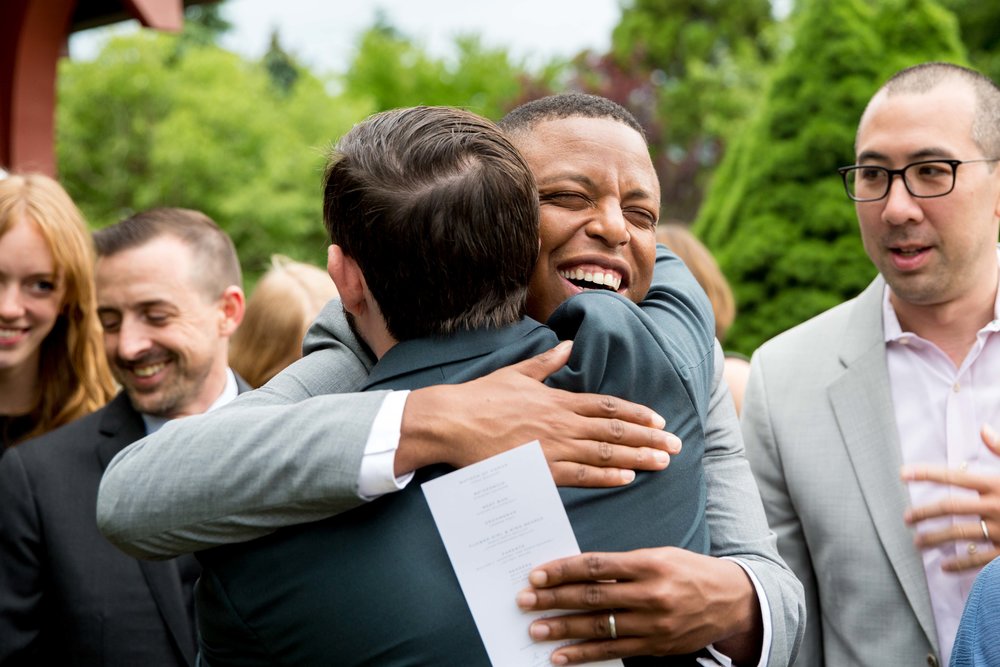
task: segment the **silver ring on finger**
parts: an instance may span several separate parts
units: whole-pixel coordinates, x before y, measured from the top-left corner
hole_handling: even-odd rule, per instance
[[[986,542],[992,542],[988,528],[985,519],[980,518],[980,525],[982,532],[983,537]]]
[[[608,618],[608,622],[610,633],[610,638],[613,640],[617,639],[618,637],[616,625],[616,620],[615,616],[613,612],[610,612]]]

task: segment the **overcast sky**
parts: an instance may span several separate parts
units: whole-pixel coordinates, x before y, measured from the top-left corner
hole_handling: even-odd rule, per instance
[[[278,27],[283,46],[317,73],[343,72],[358,34],[373,23],[377,9],[382,9],[392,25],[438,56],[448,55],[450,45],[457,34],[478,33],[487,45],[506,47],[516,58],[527,58],[531,64],[537,64],[552,56],[571,56],[586,47],[600,52],[609,48],[611,32],[621,16],[617,0],[227,0],[222,6],[224,16],[234,24],[234,30],[223,39],[224,46],[255,59],[266,51],[271,30]],[[77,34],[70,41],[70,52],[73,57],[86,58],[95,54],[109,30],[99,29]],[[122,25],[111,30],[135,30],[134,26]]]

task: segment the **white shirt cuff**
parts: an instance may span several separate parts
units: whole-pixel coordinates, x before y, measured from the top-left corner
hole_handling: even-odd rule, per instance
[[[413,477],[413,471],[396,478],[394,474],[394,458],[399,445],[402,418],[409,390],[391,391],[377,413],[367,440],[360,468],[358,486],[358,495],[364,500],[372,500],[382,495],[403,489]]]
[[[771,621],[769,604],[761,584],[752,570],[745,562],[740,559],[731,557],[722,557],[740,565],[747,574],[753,584],[760,606],[763,628],[763,636],[761,656],[757,667],[766,667],[769,657],[773,631]],[[707,650],[715,659],[718,667],[732,667],[732,660],[715,649],[713,645],[708,645]],[[713,663],[699,657],[698,662],[705,667],[711,667]]]

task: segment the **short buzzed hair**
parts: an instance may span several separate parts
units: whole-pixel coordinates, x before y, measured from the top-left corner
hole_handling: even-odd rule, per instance
[[[955,80],[967,83],[973,91],[976,99],[972,130],[972,139],[987,158],[1000,157],[1000,88],[988,77],[972,69],[951,63],[939,62],[928,62],[906,68],[893,75],[879,90],[889,96],[896,94],[917,94],[926,93],[945,81]]]
[[[643,140],[647,141],[645,131],[633,114],[619,104],[601,96],[579,93],[565,93],[545,97],[525,103],[512,110],[501,119],[498,124],[510,137],[515,138],[533,129],[535,125],[542,122],[577,117],[608,119],[622,123],[639,133]]]
[[[236,250],[231,238],[208,216],[196,210],[164,207],[152,209],[138,213],[115,224],[97,231],[93,234],[98,257],[109,257],[124,251],[142,246],[162,236],[172,236],[190,247],[194,260],[195,274],[191,278],[201,288],[203,295],[210,299],[216,299],[230,286],[242,287],[242,274]]]

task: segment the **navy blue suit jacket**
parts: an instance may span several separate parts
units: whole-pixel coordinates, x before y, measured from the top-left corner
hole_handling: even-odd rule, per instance
[[[406,489],[327,520],[283,530],[254,542],[217,548],[198,555],[206,570],[196,590],[204,662],[208,665],[287,665],[489,665],[486,653],[422,494],[419,484],[450,471],[445,465],[421,469]],[[670,417],[670,429],[683,439],[684,449],[663,473],[640,473],[631,485],[614,489],[559,489],[582,550],[620,551],[671,544],[707,554],[710,539],[704,517],[705,489],[701,464],[704,447],[702,425],[711,388],[714,324],[707,299],[676,256],[660,250],[654,285],[641,308],[611,292],[589,292],[566,301],[549,320],[550,329],[528,318],[504,329],[466,332],[445,338],[405,341],[393,347],[379,361],[369,378],[368,389],[413,388],[473,379],[553,347],[558,338],[574,338],[574,349],[569,365],[552,376],[548,383],[565,389],[611,393],[648,405]]]

